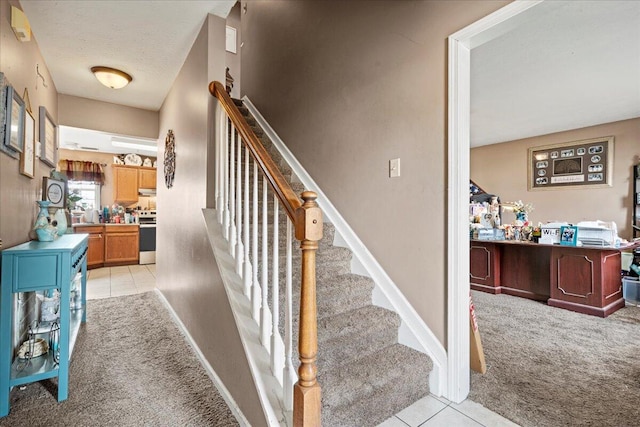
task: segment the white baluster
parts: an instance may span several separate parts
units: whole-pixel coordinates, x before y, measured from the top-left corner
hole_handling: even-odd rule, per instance
[[[242,217],[243,213],[242,208],[242,139],[238,133],[237,140],[237,165],[236,170],[237,174],[236,183],[236,229],[237,233],[236,246],[236,252],[235,256],[236,262],[236,272],[242,279],[243,271],[243,261],[244,251],[242,239]]]
[[[214,145],[215,157],[215,205],[218,222],[222,223],[223,214],[222,209],[221,184],[221,144],[222,124],[223,126],[222,117],[222,110],[221,112],[220,102],[218,102],[215,114],[215,126],[217,131],[215,135]]]
[[[222,170],[223,178],[223,207],[224,211],[223,226],[223,236],[228,242],[229,238],[229,225],[230,221],[229,202],[229,120],[225,112],[223,112],[224,126],[224,135],[222,141],[223,142],[222,149],[222,156],[223,166]]]
[[[278,326],[279,322],[279,222],[279,200],[274,193],[273,224],[273,240],[272,244],[273,248],[272,265],[272,312],[271,359],[271,366],[272,372],[282,386],[282,379],[284,363],[284,350]]]
[[[292,361],[292,350],[293,346],[292,339],[293,334],[292,327],[293,318],[292,301],[292,228],[291,220],[287,217],[286,232],[286,265],[285,282],[286,288],[285,311],[285,364],[283,372],[283,381],[284,401],[285,411],[293,411],[293,388],[298,379]]]
[[[253,284],[251,301],[252,303],[252,317],[259,325],[261,302],[260,304],[261,288],[258,279],[258,237],[259,233],[258,226],[258,168],[257,163],[254,159],[253,166],[253,200],[252,221],[253,225],[252,242],[252,258],[253,262],[252,275]]]
[[[230,214],[229,223],[229,252],[233,258],[235,257],[237,230],[236,232],[235,209],[236,205],[235,198],[236,187],[235,186],[235,170],[236,166],[235,161],[235,128],[232,122],[231,125],[230,148],[230,157],[229,166],[230,170],[229,177],[230,178],[229,191],[230,198],[229,199]]]
[[[250,155],[248,146],[245,146],[245,168],[244,172],[245,176],[244,187],[244,253],[243,257],[244,261],[243,281],[244,283],[244,296],[251,297],[251,287],[253,278],[252,275],[252,264],[249,257],[250,243],[249,245],[250,240],[249,195]]]
[[[271,319],[268,304],[268,199],[267,194],[268,186],[266,177],[263,175],[262,194],[262,241],[261,272],[261,289],[262,293],[261,302],[261,320],[260,324],[261,334],[261,342],[264,348],[270,353]]]

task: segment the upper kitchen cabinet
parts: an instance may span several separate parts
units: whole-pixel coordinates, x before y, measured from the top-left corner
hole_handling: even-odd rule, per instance
[[[138,171],[138,188],[143,189],[156,189],[157,172],[156,168],[140,167]]]
[[[113,181],[114,201],[115,203],[128,204],[138,201],[138,190],[139,168],[135,166],[130,166],[116,165],[112,165],[113,171]]]

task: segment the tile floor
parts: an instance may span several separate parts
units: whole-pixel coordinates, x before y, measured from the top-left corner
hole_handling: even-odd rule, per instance
[[[89,270],[87,280],[87,299],[97,299],[128,295],[150,291],[155,288],[155,275],[156,273],[155,264],[147,265],[136,265],[112,267],[107,267]]]
[[[439,426],[448,427],[477,427],[481,426],[494,427],[512,427],[517,425],[495,413],[474,402],[467,400],[458,405],[445,399],[429,395],[382,423],[377,427],[435,427]],[[148,265],[137,265],[110,267],[89,270],[87,284],[87,299],[97,299],[127,295],[149,291],[155,289],[155,277],[156,273],[155,264]]]
[[[459,404],[453,403],[443,398],[430,395],[422,399],[377,426],[380,427],[459,427],[517,427],[518,425],[470,400],[466,400]]]

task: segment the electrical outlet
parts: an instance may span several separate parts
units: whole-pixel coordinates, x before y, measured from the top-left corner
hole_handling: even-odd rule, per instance
[[[397,158],[389,161],[389,177],[392,178],[396,177],[400,177],[400,160],[401,159]]]

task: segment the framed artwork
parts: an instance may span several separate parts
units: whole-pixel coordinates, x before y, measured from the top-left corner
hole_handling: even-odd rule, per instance
[[[5,136],[4,145],[15,151],[20,153],[23,151],[24,143],[24,135],[25,105],[22,99],[12,86],[8,85],[6,89],[6,108],[5,131]]]
[[[31,178],[34,178],[35,168],[35,120],[30,111],[27,110],[25,116],[24,141],[24,148],[20,160],[20,173]]]
[[[39,137],[41,144],[40,160],[50,166],[55,168],[57,164],[57,126],[49,114],[44,106],[39,106]]]
[[[226,51],[230,52],[231,53],[237,53],[237,33],[236,28],[228,26],[226,26]]]
[[[66,199],[66,183],[62,180],[58,180],[51,178],[47,177],[43,177],[43,183],[42,190],[43,188],[42,200],[46,200],[50,201],[50,207],[64,208]]]
[[[614,137],[610,136],[530,148],[528,162],[528,190],[547,190],[552,189],[612,187],[614,149]]]
[[[560,233],[560,245],[576,246],[577,242],[577,237],[578,231],[577,226],[561,226]]]

